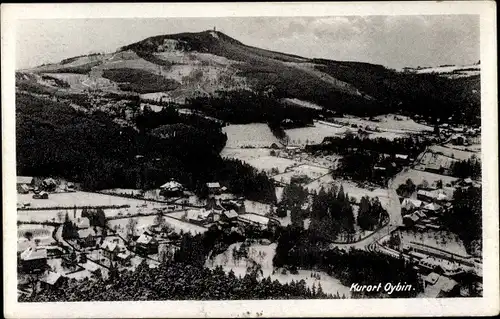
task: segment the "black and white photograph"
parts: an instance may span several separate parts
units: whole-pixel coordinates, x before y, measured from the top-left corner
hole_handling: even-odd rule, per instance
[[[83,302],[213,301],[326,300],[333,305],[368,300],[484,300],[492,290],[498,296],[498,241],[485,250],[485,240],[498,238],[498,207],[487,206],[498,200],[491,190],[497,188],[496,151],[496,100],[485,99],[484,57],[494,60],[483,53],[481,12],[402,14],[328,14],[255,16],[75,17],[32,17],[12,20],[11,103],[7,104],[2,93],[2,122],[8,108],[12,140],[9,167],[11,179],[8,211],[11,233],[17,236],[17,256],[4,261],[13,267],[11,297],[17,309],[50,303]],[[496,226],[497,234],[486,238],[486,229]],[[323,314],[335,316],[335,306],[329,306]],[[487,85],[494,94],[496,86],[490,75]],[[267,315],[256,308],[247,317]],[[483,268],[487,254],[494,267]],[[498,299],[488,309],[498,313]],[[480,1],[484,12],[494,7]],[[14,249],[14,238],[4,240]]]

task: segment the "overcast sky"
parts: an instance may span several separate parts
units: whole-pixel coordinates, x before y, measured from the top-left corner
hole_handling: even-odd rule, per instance
[[[183,32],[198,32],[215,27],[220,31],[246,44],[272,50],[300,55],[304,57],[366,62],[380,64],[393,68],[424,66],[434,66],[446,64],[470,64],[479,61],[479,15],[440,15],[438,16],[354,16],[332,17],[265,17],[211,18],[117,19],[19,20],[17,27],[16,61],[18,69],[36,66],[44,63],[57,62],[65,58],[95,52],[114,52],[117,48],[143,39],[150,36]]]

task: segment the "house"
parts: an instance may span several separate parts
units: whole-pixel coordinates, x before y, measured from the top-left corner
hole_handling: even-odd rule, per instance
[[[101,244],[101,247],[100,247],[103,251],[103,256],[111,260],[111,261],[115,260],[116,256],[120,253],[122,249],[119,246],[117,240],[114,241],[106,240]]]
[[[58,288],[60,288],[67,278],[58,273],[50,271],[44,277],[40,279],[41,287],[45,289]]]
[[[423,201],[432,202],[436,200],[437,198],[436,194],[432,192],[420,189],[420,190],[417,191],[417,199]]]
[[[439,174],[443,173],[444,169],[443,167],[435,163],[430,163],[426,165],[425,168],[426,171]]]
[[[419,200],[409,198],[405,198],[401,204],[402,207],[409,211],[420,208],[423,204],[423,202]]]
[[[459,288],[458,283],[454,280],[448,277],[440,275],[434,272],[432,272],[424,278],[424,296],[428,298],[451,297],[458,296],[459,292]]]
[[[172,180],[160,186],[160,195],[171,197],[177,196],[181,196],[183,193],[183,189],[184,191],[183,185],[177,182],[177,181]]]
[[[18,186],[24,184],[28,186],[34,186],[34,179],[33,177],[23,176],[17,176],[17,184]]]
[[[78,237],[79,237],[77,241],[80,246],[83,247],[95,247],[97,242],[96,239],[97,236],[95,232],[92,228],[84,228],[86,229],[82,229],[78,230]]]
[[[157,240],[152,235],[147,232],[145,232],[137,239],[136,244],[136,252],[141,255],[149,255],[158,253],[158,248],[159,244]]]
[[[237,220],[239,215],[238,214],[235,210],[225,210],[221,215],[221,221],[228,222],[233,222]]]
[[[423,207],[423,209],[429,212],[436,213],[440,212],[442,208],[441,206],[435,203],[429,203]]]
[[[116,256],[116,260],[120,262],[123,266],[127,266],[130,265],[130,261],[132,256],[130,252],[128,250],[124,250],[126,251],[117,254]]]
[[[452,144],[457,145],[464,145],[465,141],[466,143],[466,139],[463,135],[459,134],[455,134],[451,136],[450,140]]]
[[[412,214],[407,215],[403,217],[403,224],[407,227],[412,227],[418,222],[419,218],[416,214],[412,213]]]
[[[395,154],[396,163],[397,162],[402,163],[406,163],[408,160],[408,155],[402,154]]]
[[[43,191],[37,194],[35,194],[31,197],[34,199],[48,199],[49,197],[47,192]]]
[[[421,219],[426,218],[426,214],[422,211],[418,210],[415,212],[414,213],[417,217]]]
[[[46,267],[47,263],[47,249],[42,247],[28,247],[25,251],[20,254],[21,264],[24,271],[29,272],[38,271],[42,270]]]
[[[47,191],[52,192],[56,190],[57,185],[56,181],[52,178],[47,178],[42,181],[42,188],[46,190]]]
[[[17,190],[19,194],[28,194],[30,189],[27,184],[18,184],[17,186]]]
[[[75,190],[75,186],[73,182],[67,182],[66,186],[66,190],[69,192],[74,192]]]
[[[238,213],[241,214],[245,213],[245,207],[244,203],[239,201],[233,200],[221,200],[220,205],[226,210],[234,210]]]
[[[213,222],[214,220],[214,215],[213,210],[209,210],[201,209],[203,210],[196,209],[192,209],[187,211],[185,215],[187,220],[192,223],[199,225],[203,225],[209,222]]]
[[[213,195],[220,194],[221,185],[217,182],[210,182],[206,184],[206,185],[208,189],[209,194]]]
[[[267,228],[270,227],[280,226],[280,225],[279,221],[260,215],[252,213],[246,213],[248,214],[243,214],[238,216],[238,221],[245,226],[253,226],[258,228],[262,230]]]
[[[86,217],[82,217],[77,219],[77,227],[80,229],[85,229],[90,227],[90,222],[89,218]]]

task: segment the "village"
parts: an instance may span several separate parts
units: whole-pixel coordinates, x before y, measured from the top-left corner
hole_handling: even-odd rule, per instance
[[[238,234],[244,238],[247,232],[272,231],[290,225],[290,210],[282,218],[276,214],[277,206],[251,201],[233,194],[230,189],[215,181],[206,184],[209,194],[208,199],[201,199],[174,179],[167,181],[157,189],[112,189],[95,192],[82,191],[78,183],[51,177],[38,177],[18,176],[18,243],[19,295],[60,286],[66,280],[104,276],[116,269],[134,269],[144,261],[153,268],[172,257],[179,248],[182,235],[188,233],[194,235],[203,233],[212,228]],[[307,151],[312,142],[328,146],[330,136],[354,135],[370,138],[369,134],[379,134],[384,128],[377,127],[378,120],[347,118],[339,118],[332,121],[320,120],[313,126],[300,129],[301,136],[312,136],[308,143],[294,139],[294,128],[286,132],[293,138],[286,146],[280,143],[268,133],[260,140],[258,136],[238,142],[239,134],[229,134],[228,144],[222,155],[238,158],[265,172],[275,181],[278,204],[284,188],[293,180],[311,192],[341,184],[355,206],[363,196],[377,197],[389,213],[389,220],[381,227],[370,232],[359,232],[354,241],[332,244],[336,248],[347,249],[351,247],[407,258],[418,268],[426,287],[424,297],[450,296],[457,293],[466,296],[469,292],[455,279],[467,271],[482,279],[481,249],[472,256],[466,253],[458,238],[444,229],[442,221],[450,209],[454,191],[458,188],[480,187],[480,181],[469,178],[457,178],[449,175],[453,162],[467,159],[477,153],[480,140],[480,129],[466,129],[445,124],[440,125],[438,131],[428,127],[421,131],[385,129],[385,134],[413,135],[434,142],[417,156],[406,154],[381,154],[386,160],[372,168],[376,183],[367,181],[362,183],[331,177],[342,156],[334,154],[315,154]],[[392,169],[399,171],[394,177],[384,177],[384,171]],[[260,240],[258,244],[271,245],[270,240]],[[301,208],[305,211],[311,208],[307,205]],[[306,218],[304,228],[311,222]],[[268,127],[258,126],[261,131]]]

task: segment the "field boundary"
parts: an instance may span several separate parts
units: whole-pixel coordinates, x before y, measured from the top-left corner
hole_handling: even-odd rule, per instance
[[[96,208],[105,209],[113,209],[130,208],[130,204],[125,204],[123,205],[108,205],[86,206],[60,206],[42,207],[36,208],[38,207],[17,208],[18,211],[30,211],[49,210],[59,210],[80,209],[98,209]]]

